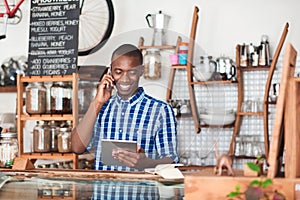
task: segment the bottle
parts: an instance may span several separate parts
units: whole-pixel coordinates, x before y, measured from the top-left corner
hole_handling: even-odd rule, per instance
[[[247,67],[248,65],[248,58],[247,47],[245,43],[244,42],[242,46],[241,44],[240,51],[240,66],[243,67]]]
[[[50,151],[53,152],[57,152],[58,150],[58,136],[59,130],[57,126],[55,121],[52,120],[50,123],[49,129],[50,127],[51,140]]]
[[[25,90],[26,90],[26,103],[25,101],[26,107],[26,112],[29,114],[42,114],[46,112],[46,88],[42,82],[32,82],[30,83],[29,83]]]
[[[70,84],[63,82],[53,82],[53,83],[50,89],[51,99],[51,113],[54,114],[71,114],[72,112],[72,87]]]
[[[264,40],[265,45],[265,49],[266,53],[265,52],[266,56],[266,65],[269,66],[270,64],[270,48],[269,44],[268,37],[267,35],[263,35],[262,38],[263,42]]]
[[[144,72],[144,78],[153,80],[158,79],[161,77],[161,56],[159,50],[160,49],[150,48],[152,49],[147,49],[146,53],[144,57],[144,63],[145,67]]]
[[[51,138],[51,136],[50,131],[48,126],[44,125],[44,122],[42,121],[38,121],[37,120],[36,125],[33,130],[33,136],[34,144],[33,148],[34,152],[42,153],[49,152],[50,152]]]
[[[12,167],[14,159],[18,156],[18,147],[17,134],[15,133],[1,133],[0,138],[0,167]]]
[[[268,36],[264,35],[262,35],[261,40],[259,56],[259,63],[257,63],[261,66],[269,66],[270,64],[270,51],[269,47]]]

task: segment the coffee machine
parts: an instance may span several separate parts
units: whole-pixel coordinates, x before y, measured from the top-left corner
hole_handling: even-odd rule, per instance
[[[162,11],[158,11],[160,12],[156,14],[148,14],[146,15],[146,19],[147,23],[150,28],[153,28],[153,31],[152,46],[159,46],[166,45],[166,32],[170,18],[171,17],[167,15],[162,13]]]

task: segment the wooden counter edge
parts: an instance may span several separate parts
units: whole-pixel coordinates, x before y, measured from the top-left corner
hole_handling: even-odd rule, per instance
[[[245,191],[247,186],[251,181],[255,179],[256,181],[260,177],[239,177],[217,176],[204,176],[190,175],[186,175],[184,181],[184,187],[185,199],[193,199],[197,200],[200,196],[202,200],[203,199],[207,199],[222,200],[226,199],[226,197],[231,191],[235,191],[235,188],[237,184],[241,187],[240,191]],[[296,185],[300,184],[300,179],[295,179],[275,178],[273,180],[273,184],[267,187],[268,190],[272,191],[276,190],[284,194],[287,199],[291,200],[296,199],[296,196],[300,197],[300,194],[297,195],[297,189]]]

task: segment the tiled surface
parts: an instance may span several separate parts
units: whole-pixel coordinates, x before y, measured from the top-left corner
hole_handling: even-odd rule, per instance
[[[228,152],[233,131],[233,128],[203,128],[199,134],[196,134],[194,127],[193,120],[191,117],[180,117],[178,121],[179,153],[182,158],[181,162],[185,163],[199,165],[214,165],[216,161],[213,148],[214,141],[217,142],[219,153]],[[225,85],[221,85],[195,85],[195,94],[197,103],[198,111],[202,110],[203,108],[212,106],[236,110],[237,104],[237,84]],[[262,100],[264,95],[264,89],[268,71],[253,71],[249,72],[245,72],[244,80],[245,96],[244,100],[251,99],[249,100],[258,99]],[[246,116],[243,117],[240,134],[244,136],[250,136],[250,138],[255,138],[261,142],[263,142],[263,116]],[[189,99],[186,76],[186,72],[184,70],[176,72],[173,89],[173,99]],[[275,105],[270,105],[269,124],[269,134],[271,140],[271,136],[273,128],[273,121],[275,117]],[[271,83],[276,83],[280,81],[282,59],[279,59],[276,70]],[[234,169],[241,169],[245,160],[234,161]]]

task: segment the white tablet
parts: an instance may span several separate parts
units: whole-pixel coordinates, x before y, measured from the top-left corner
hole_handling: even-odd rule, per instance
[[[103,139],[101,141],[101,149],[102,159],[102,163],[106,165],[115,165],[124,166],[124,164],[113,158],[112,153],[113,150],[119,148],[128,149],[129,151],[136,152],[137,148],[137,142],[135,141],[121,140]]]

